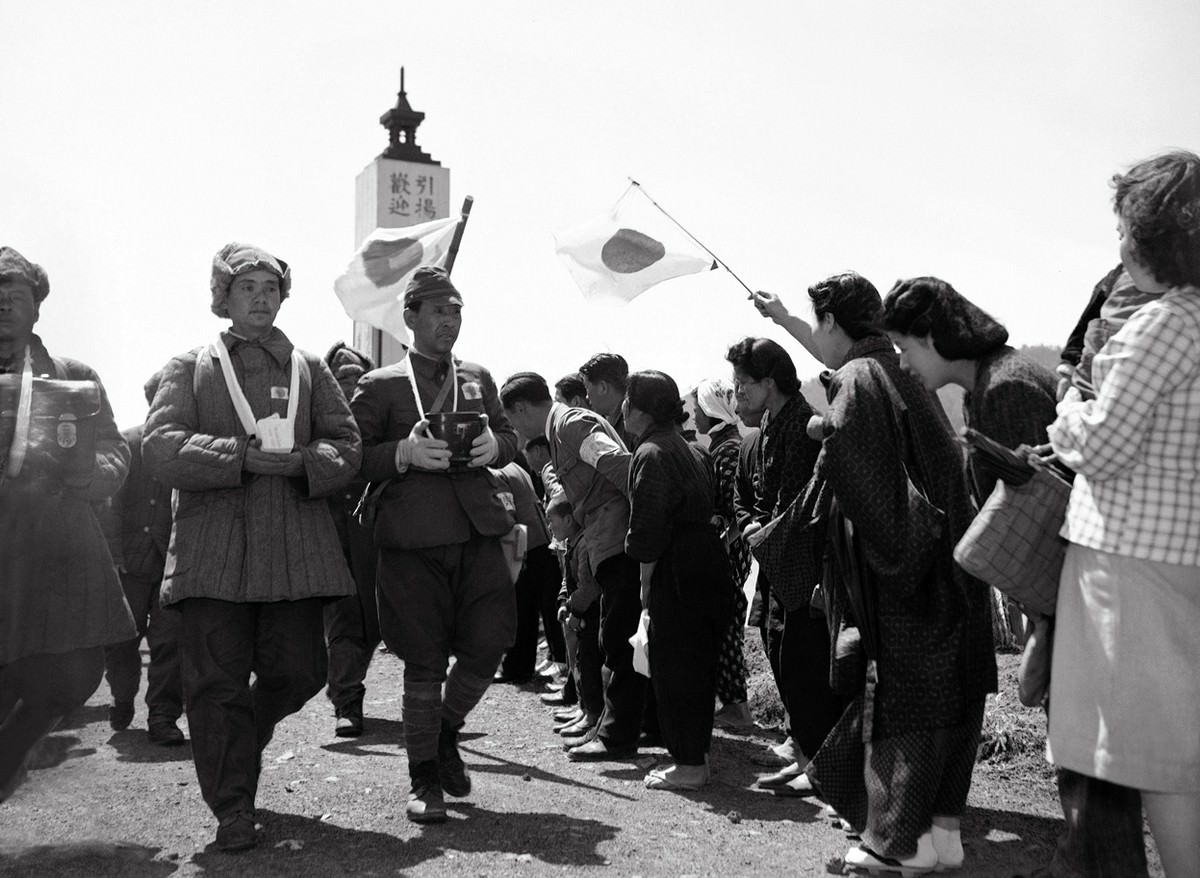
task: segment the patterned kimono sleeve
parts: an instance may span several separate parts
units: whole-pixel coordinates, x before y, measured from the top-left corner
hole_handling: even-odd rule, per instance
[[[894,568],[905,550],[907,503],[906,476],[895,434],[895,417],[887,393],[872,373],[867,359],[852,360],[834,374],[830,387],[830,407],[825,416],[832,429],[825,441],[822,460],[823,476],[828,479],[842,513],[852,523],[870,558],[878,559],[882,568]]]

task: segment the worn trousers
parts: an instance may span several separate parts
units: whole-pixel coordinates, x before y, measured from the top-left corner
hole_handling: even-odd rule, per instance
[[[142,662],[139,648],[142,638],[146,639],[149,649],[146,701],[150,723],[161,720],[175,721],[182,715],[183,707],[178,641],[180,618],[175,610],[162,608],[159,599],[161,577],[121,573],[121,583],[137,629],[137,637],[105,647],[105,674],[114,702],[133,702],[140,687]]]
[[[727,614],[716,611],[714,601],[706,595],[680,597],[674,588],[666,584],[653,583],[650,590],[649,606],[650,618],[649,656],[652,686],[656,701],[659,726],[664,743],[677,765],[703,765],[711,743],[719,643],[727,623]]]
[[[356,593],[327,604],[324,610],[325,635],[328,653],[328,684],[326,693],[339,717],[344,711],[361,712],[365,689],[364,681],[372,658],[381,640],[376,589],[376,552],[370,531],[352,518],[346,520],[347,543],[345,556],[356,586]]]
[[[104,661],[103,646],[63,652],[28,655],[0,667],[0,790],[21,770],[29,753],[43,737],[52,731],[66,714],[85,703],[98,686],[103,673]]]
[[[323,639],[322,600],[318,598],[291,601],[238,603],[204,598],[189,598],[176,604],[181,615],[180,649],[184,696],[197,776],[203,798],[218,819],[254,808],[262,751],[272,739],[277,722],[300,709],[325,684],[327,663]]]
[[[596,601],[585,612],[582,619],[583,628],[574,635],[567,645],[575,647],[573,675],[579,704],[587,715],[598,718],[604,710],[603,657],[599,640],[600,618],[600,602]]]
[[[410,773],[416,765],[436,757],[438,736],[443,722],[458,728],[486,690],[507,647],[513,642],[516,630],[516,603],[511,575],[499,539],[475,534],[467,542],[416,550],[380,550],[378,579],[381,633],[389,648],[405,662],[403,718]]]
[[[633,669],[633,649],[628,640],[637,630],[641,613],[639,564],[626,554],[622,553],[604,560],[598,567],[595,575],[601,589],[600,645],[604,661],[604,713],[598,728],[598,736],[609,745],[619,748],[636,748],[642,726],[647,680]]]
[[[830,638],[826,619],[822,616],[813,616],[808,606],[786,613],[778,649],[779,673],[778,682],[784,706],[789,718],[791,734],[797,747],[811,760],[845,710],[849,700],[837,695],[830,687]]]
[[[515,585],[517,619],[515,641],[508,650],[501,665],[502,672],[507,676],[518,678],[531,677],[535,670],[540,618],[544,630],[551,660],[565,661],[565,649],[562,629],[557,620],[557,596],[561,581],[560,568],[553,552],[547,545],[528,550],[524,567]]]
[[[513,641],[516,629],[516,603],[513,584],[499,539],[475,535],[466,542],[417,550],[379,550],[378,592],[381,634],[387,646],[405,662],[405,675],[428,682],[444,682],[451,655],[471,676],[493,676],[505,651]]]

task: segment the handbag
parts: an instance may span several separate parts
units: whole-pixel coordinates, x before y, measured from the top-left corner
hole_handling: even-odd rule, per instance
[[[1026,609],[1047,616],[1054,614],[1061,571],[1067,543],[1058,535],[1064,521],[1071,490],[1071,484],[1054,469],[1026,464],[1027,472],[1001,478],[954,550],[954,560],[967,572],[1021,603]],[[964,436],[977,453],[991,454],[984,446],[991,441],[969,430]]]

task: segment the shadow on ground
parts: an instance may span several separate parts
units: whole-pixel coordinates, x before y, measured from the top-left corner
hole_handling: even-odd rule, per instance
[[[191,860],[206,875],[306,876],[396,874],[453,853],[481,853],[514,859],[525,858],[570,868],[602,865],[605,859],[597,849],[617,835],[618,827],[605,823],[552,813],[501,814],[468,804],[450,804],[451,819],[445,824],[424,827],[419,835],[405,840],[389,834],[343,827],[298,815],[259,810],[258,815],[262,828],[257,849],[234,855],[220,853],[212,844]],[[573,844],[562,843],[568,837]]]
[[[111,734],[107,743],[117,751],[117,758],[119,762],[141,763],[191,762],[192,758],[190,740],[178,745],[164,746],[150,742],[145,730],[132,728]]]
[[[962,821],[962,833],[968,863],[976,863],[971,874],[984,878],[1024,874],[1050,862],[1063,822],[1059,819],[997,809],[968,807]],[[1004,863],[1004,867],[990,868],[990,863]]]
[[[160,849],[96,840],[46,845],[8,845],[0,849],[0,876],[20,876],[24,878],[125,878],[162,878],[176,871],[178,864],[154,859]]]

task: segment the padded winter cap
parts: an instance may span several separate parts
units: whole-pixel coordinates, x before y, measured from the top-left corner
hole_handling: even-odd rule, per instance
[[[358,377],[375,368],[370,358],[341,341],[332,346],[324,358],[335,378],[340,379],[344,377]]]
[[[463,302],[461,295],[451,281],[445,269],[433,266],[422,266],[416,270],[406,287],[404,295],[404,305],[406,309],[416,303],[438,299],[445,299],[447,303],[462,306]]]
[[[210,285],[212,296],[212,311],[220,317],[226,317],[225,299],[235,277],[251,271],[264,270],[272,272],[280,278],[280,301],[288,297],[291,285],[290,269],[287,263],[264,250],[252,245],[233,242],[221,248],[213,258]]]
[[[39,304],[48,296],[49,290],[48,278],[46,272],[41,266],[30,262],[13,248],[6,246],[0,246],[0,282],[10,281],[21,281],[27,283],[32,289],[35,302]]]

